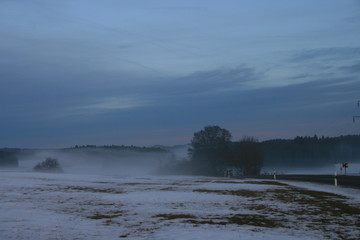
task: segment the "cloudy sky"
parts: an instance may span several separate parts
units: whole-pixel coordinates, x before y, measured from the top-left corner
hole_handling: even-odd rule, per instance
[[[360,109],[357,105],[360,95],[360,1],[356,0],[255,0],[83,0],[0,0],[0,147],[65,147],[77,144],[169,145],[189,143],[194,132],[208,125],[218,125],[229,130],[236,141],[245,135],[255,136],[260,140],[276,138],[290,138],[307,135],[334,136],[360,133],[360,121],[352,122],[352,115],[360,115]]]

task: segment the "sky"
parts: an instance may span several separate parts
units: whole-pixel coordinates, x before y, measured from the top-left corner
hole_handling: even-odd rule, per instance
[[[271,0],[196,0],[61,0],[0,0],[0,147],[44,147],[53,148],[87,144],[106,145],[173,145],[189,143],[194,133],[209,125],[217,125],[230,131],[235,141],[245,136],[254,136],[261,141],[276,138],[293,138],[297,136],[335,136],[360,133],[360,120],[352,121],[353,115],[360,115],[360,107],[356,106],[360,98],[360,0]]]

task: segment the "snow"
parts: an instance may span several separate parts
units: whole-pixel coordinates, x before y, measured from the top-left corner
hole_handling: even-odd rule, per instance
[[[296,187],[303,188],[315,191],[318,191],[330,193],[341,195],[346,197],[349,198],[348,202],[360,203],[360,190],[358,189],[342,187],[336,187],[331,185],[325,184],[320,184],[307,182],[287,181],[282,181],[280,182],[285,183]]]
[[[348,214],[344,216],[334,216],[334,221],[327,220],[323,225],[316,223],[314,228],[308,226],[320,220],[322,216],[310,214],[320,206],[311,203],[302,205],[301,201],[295,202],[280,201],[279,194],[294,188],[303,188],[315,191],[335,193],[340,196],[343,203],[360,208],[360,190],[305,183],[291,182],[281,182],[289,185],[261,181],[198,177],[168,176],[141,176],[137,177],[123,176],[85,175],[68,174],[64,173],[54,174],[8,171],[0,171],[0,239],[34,239],[38,240],[53,239],[164,239],[202,239],[277,239],[337,239],[340,235],[348,239],[355,239],[359,236],[360,226],[355,222],[359,220],[359,214]],[[230,223],[230,217],[250,218],[248,222],[240,224]],[[264,220],[274,221],[277,225],[270,225]],[[338,224],[337,220],[341,220],[351,224]],[[310,213],[296,215],[305,209]],[[305,198],[299,195],[299,199]]]

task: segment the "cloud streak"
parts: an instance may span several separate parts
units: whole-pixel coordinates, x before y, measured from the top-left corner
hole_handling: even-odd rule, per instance
[[[360,57],[360,47],[334,47],[332,48],[323,48],[309,49],[303,50],[295,54],[290,59],[291,61],[300,62],[318,59],[325,60],[343,60],[349,58],[354,58]]]
[[[357,64],[356,64],[348,66],[340,67],[340,70],[343,70],[350,73],[354,73],[355,74],[360,72],[360,63],[359,63]]]
[[[50,117],[57,117],[55,118],[62,117],[60,118],[67,117],[72,117],[78,115],[88,116],[102,114],[115,111],[127,110],[132,109],[149,106],[150,104],[149,102],[132,97],[111,97],[95,101],[95,103],[68,108],[60,111],[60,114],[56,114]]]

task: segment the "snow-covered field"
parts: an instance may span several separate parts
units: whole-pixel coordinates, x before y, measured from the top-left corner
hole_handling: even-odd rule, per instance
[[[162,239],[166,240],[177,239],[207,240],[216,239],[277,239],[360,239],[360,190],[320,185],[269,181],[239,180],[220,178],[190,177],[132,177],[62,174],[52,174],[25,172],[0,171],[0,239],[32,239],[36,240],[61,239]]]

